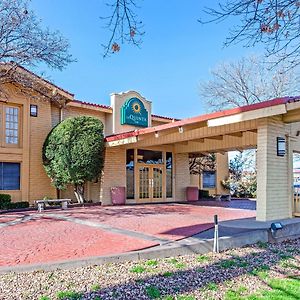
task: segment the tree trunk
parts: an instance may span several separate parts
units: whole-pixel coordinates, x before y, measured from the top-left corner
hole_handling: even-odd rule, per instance
[[[80,203],[84,203],[84,186],[83,184],[79,184],[74,186],[74,193],[79,204]]]

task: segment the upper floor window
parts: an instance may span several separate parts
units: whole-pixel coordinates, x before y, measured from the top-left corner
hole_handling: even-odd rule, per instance
[[[8,144],[13,144],[15,145],[19,143],[19,109],[18,107],[10,106],[6,106],[5,109],[5,143]]]

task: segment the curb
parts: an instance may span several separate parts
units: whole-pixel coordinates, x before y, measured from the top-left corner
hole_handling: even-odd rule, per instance
[[[108,256],[99,256],[82,259],[52,262],[46,263],[15,266],[4,267],[0,267],[0,274],[4,274],[12,272],[19,273],[37,271],[51,271],[59,269],[67,269],[90,266],[108,263],[116,263],[128,261],[135,261],[148,259],[172,257],[173,256],[197,254],[204,254],[212,251],[213,247],[213,239],[207,239],[195,241],[195,238],[188,238],[183,240],[164,245],[137,251]],[[259,242],[268,242],[268,230],[256,230],[227,237],[223,237],[219,238],[219,247],[220,251],[234,248],[241,247]]]

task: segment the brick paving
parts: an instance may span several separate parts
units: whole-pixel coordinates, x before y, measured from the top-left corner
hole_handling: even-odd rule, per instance
[[[185,204],[158,204],[131,206],[73,208],[65,211],[59,210],[49,210],[41,214],[34,212],[5,213],[0,215],[0,267],[7,266],[59,261],[122,253],[154,246],[188,237],[213,227],[213,215],[218,213],[220,221],[243,218],[255,217],[255,210],[243,209],[243,202],[238,204],[231,201],[231,205],[240,208],[222,207],[215,207],[199,202],[195,205]],[[246,208],[248,203],[244,202]]]

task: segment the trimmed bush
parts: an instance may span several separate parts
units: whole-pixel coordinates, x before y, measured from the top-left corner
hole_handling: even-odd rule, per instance
[[[0,194],[0,209],[5,209],[8,204],[11,203],[11,196],[7,194]]]
[[[15,209],[28,208],[29,206],[29,202],[23,201],[19,202],[10,202],[6,208],[7,209]]]
[[[11,196],[6,194],[0,194],[0,209],[15,209],[28,208],[29,206],[29,202],[25,201],[17,202],[11,202]]]

